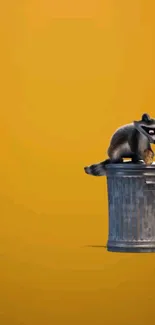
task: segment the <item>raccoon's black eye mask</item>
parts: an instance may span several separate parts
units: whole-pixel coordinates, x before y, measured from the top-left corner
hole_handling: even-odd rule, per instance
[[[151,135],[155,135],[155,127],[151,127],[153,128],[145,126],[141,126],[144,131],[148,133],[147,134]]]

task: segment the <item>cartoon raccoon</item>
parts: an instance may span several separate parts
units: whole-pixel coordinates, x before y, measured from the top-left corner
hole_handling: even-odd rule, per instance
[[[118,128],[111,138],[110,145],[108,149],[108,153],[109,159],[102,162],[85,167],[84,169],[86,173],[91,175],[98,176],[105,175],[105,168],[106,164],[113,163],[122,163],[124,158],[131,158],[133,163],[136,163],[141,160],[145,160],[145,153],[148,149],[152,154],[153,158],[154,154],[151,148],[150,144],[155,142],[155,119],[150,118],[149,114],[143,114],[141,121],[135,121],[131,123]]]

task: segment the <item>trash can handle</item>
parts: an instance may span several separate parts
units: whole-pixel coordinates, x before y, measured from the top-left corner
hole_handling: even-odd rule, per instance
[[[155,181],[151,180],[145,180],[146,184],[155,184]]]
[[[150,174],[152,173],[145,173],[142,175],[147,176],[154,176],[155,178],[155,173]]]
[[[148,177],[146,176],[150,177],[146,179],[145,178],[145,183],[148,184],[155,184],[155,174],[151,173],[153,174],[149,173],[144,173],[144,176]],[[149,178],[151,177],[149,176],[154,176],[154,180],[150,180]]]

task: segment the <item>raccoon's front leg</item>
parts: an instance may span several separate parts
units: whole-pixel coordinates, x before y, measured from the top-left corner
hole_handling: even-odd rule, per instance
[[[132,162],[135,163],[137,163],[141,160],[143,159],[137,154],[133,154],[132,158]]]

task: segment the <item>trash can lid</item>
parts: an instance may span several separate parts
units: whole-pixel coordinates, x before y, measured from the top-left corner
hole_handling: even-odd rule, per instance
[[[147,165],[143,162],[141,161],[137,163],[134,163],[130,161],[126,161],[122,163],[108,164],[105,167],[107,177],[108,176],[110,176],[112,174],[122,175],[132,174],[132,173],[135,175],[144,175],[145,173],[155,176],[155,162],[152,163],[152,165]]]
[[[136,170],[139,169],[141,170],[146,169],[155,169],[155,162],[152,163],[152,165],[147,165],[143,162],[134,163],[130,161],[126,161],[122,163],[111,163],[106,165],[105,168],[108,169],[136,169]]]

